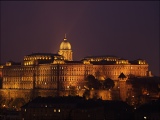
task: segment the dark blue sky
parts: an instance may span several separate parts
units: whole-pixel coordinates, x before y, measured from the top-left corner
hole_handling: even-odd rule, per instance
[[[64,34],[67,33],[67,37],[70,42],[72,46],[74,60],[79,60],[86,56],[91,55],[113,55],[127,59],[131,60],[140,59],[138,58],[144,59],[150,64],[149,68],[155,76],[160,74],[159,70],[160,66],[159,61],[160,61],[159,56],[160,56],[159,49],[159,1],[138,1],[134,2],[120,1],[107,2],[103,1],[99,2],[84,1],[74,2],[70,2],[40,1],[36,2],[32,1],[22,2],[19,1],[15,2],[1,2],[1,62],[4,63],[9,60],[18,61],[16,62],[22,61],[24,55],[32,54],[30,53],[35,52],[43,52],[56,53],[58,52],[60,43],[63,42]]]

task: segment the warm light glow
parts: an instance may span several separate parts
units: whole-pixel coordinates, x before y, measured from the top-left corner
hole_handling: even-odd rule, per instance
[[[2,64],[0,67],[1,68],[3,68]]]
[[[6,65],[7,66],[11,66],[11,62],[7,62]]]
[[[69,91],[69,88],[72,89],[71,86],[77,87],[76,91],[78,89],[89,90],[89,88],[83,84],[84,80],[84,79],[87,75],[92,74],[96,78],[99,80],[104,80],[108,77],[109,77],[114,80],[118,80],[118,76],[123,72],[126,76],[129,76],[129,74],[137,76],[145,76],[145,74],[148,69],[148,65],[138,65],[144,63],[144,61],[140,61],[133,64],[124,59],[125,60],[113,57],[94,57],[84,58],[83,63],[74,61],[71,62],[72,58],[72,51],[71,49],[69,50],[61,50],[58,52],[62,54],[62,56],[58,55],[48,55],[44,54],[37,56],[38,55],[33,55],[25,56],[23,61],[22,62],[25,66],[17,65],[12,64],[12,62],[7,62],[5,67],[5,65],[4,66],[4,76],[0,70],[0,76],[4,77],[4,82],[2,86],[7,89],[32,89],[35,84],[35,88],[44,89],[57,89],[58,79],[59,81],[60,86],[61,86]],[[110,100],[113,98],[110,94],[112,90],[113,89],[109,89],[107,94],[102,92],[97,94],[101,94],[102,98],[105,99]],[[98,63],[98,61],[102,61],[103,60],[112,61],[113,64],[108,64],[109,62],[107,64],[103,65],[99,64],[96,65],[92,64],[92,61],[96,61]],[[14,96],[24,96],[18,92],[16,93],[18,94],[8,94],[11,99]],[[118,84],[114,87],[120,91],[122,91],[124,87]],[[48,59],[53,59],[54,57],[54,60],[50,61],[50,63],[46,60]],[[37,59],[42,59],[42,63],[36,60]],[[14,67],[6,67],[7,65],[8,66],[11,65]],[[94,90],[96,89],[92,88],[92,92],[96,91]],[[70,62],[65,61],[66,59],[70,60]],[[80,86],[84,86],[85,89],[81,88]],[[60,112],[60,109],[57,109],[57,112]],[[131,93],[131,97],[137,97],[132,95]],[[56,109],[54,109],[54,112],[56,112]],[[149,95],[148,91],[146,94]],[[32,64],[36,63],[36,65]],[[27,65],[31,65],[30,66],[26,66]],[[36,82],[33,81],[35,80]],[[159,87],[160,89],[160,84]]]

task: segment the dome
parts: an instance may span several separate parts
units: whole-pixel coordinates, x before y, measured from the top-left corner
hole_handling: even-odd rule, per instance
[[[60,45],[60,50],[71,50],[71,45],[67,40],[65,37],[64,40]]]

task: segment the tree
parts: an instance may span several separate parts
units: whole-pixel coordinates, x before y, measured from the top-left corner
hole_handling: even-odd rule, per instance
[[[18,98],[14,99],[11,105],[16,107],[16,109],[20,109],[20,107],[26,103],[24,99],[25,98]]]
[[[90,95],[90,90],[88,90],[86,89],[83,94],[83,98],[84,97],[87,99],[89,99]]]
[[[113,80],[109,78],[108,78],[106,79],[105,79],[103,83],[104,87],[104,88],[109,89],[113,88],[114,86],[115,85]]]
[[[87,76],[86,81],[87,79],[87,83],[86,86],[90,89],[94,88],[95,89],[99,89],[101,86],[101,84],[99,80],[95,79],[96,78],[92,75],[88,75],[90,76]]]
[[[76,87],[74,86],[70,86],[69,95],[72,96],[76,96],[77,94]]]
[[[0,109],[5,102],[5,100],[1,94],[0,97]]]

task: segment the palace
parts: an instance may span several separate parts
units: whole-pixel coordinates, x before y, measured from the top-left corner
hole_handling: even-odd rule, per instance
[[[85,80],[88,75],[93,75],[96,79],[101,80],[105,80],[106,78],[110,78],[116,81],[118,80],[118,76],[122,73],[127,77],[131,76],[138,76],[140,77],[151,76],[151,72],[148,69],[148,63],[144,60],[140,59],[132,61],[114,56],[88,56],[79,61],[74,61],[72,58],[72,54],[73,54],[70,42],[65,37],[61,44],[60,43],[60,48],[58,54],[46,53],[34,53],[24,56],[23,60],[19,63],[11,61],[6,62],[6,64],[0,66],[0,75],[2,79],[2,91],[8,90],[11,91],[16,91],[14,94],[18,95],[18,91],[22,92],[26,90],[38,89],[41,90],[49,90],[53,91],[58,90],[68,90],[72,86],[74,86],[80,90],[84,88],[85,84]],[[6,95],[12,96],[12,94],[8,93]]]

